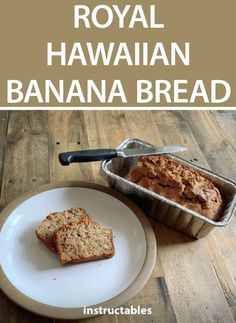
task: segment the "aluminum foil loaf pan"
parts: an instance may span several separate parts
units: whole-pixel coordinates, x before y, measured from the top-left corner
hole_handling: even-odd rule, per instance
[[[192,237],[201,238],[207,235],[213,228],[226,226],[230,222],[234,212],[236,204],[236,183],[228,179],[202,167],[196,165],[174,155],[169,154],[168,157],[185,165],[189,166],[197,171],[198,173],[212,181],[216,187],[220,190],[225,202],[225,207],[221,218],[216,222],[209,219],[169,199],[148,190],[136,184],[131,182],[127,179],[130,172],[136,163],[138,157],[124,158],[115,158],[111,160],[105,160],[102,164],[102,169],[108,177],[109,186],[123,193],[135,202],[144,212],[147,215],[166,225],[184,233]],[[152,147],[154,146],[138,139],[126,139],[117,147],[118,149],[146,147]]]

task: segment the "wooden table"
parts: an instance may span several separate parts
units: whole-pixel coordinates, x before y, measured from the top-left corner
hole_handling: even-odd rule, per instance
[[[0,116],[0,171],[1,209],[22,193],[44,183],[65,180],[82,180],[106,185],[106,180],[100,175],[98,162],[61,168],[57,160],[58,153],[65,150],[101,147],[116,147],[125,137],[137,137],[157,145],[181,145],[189,147],[184,157],[233,179],[236,180],[236,111],[215,112],[193,111],[178,112],[124,111],[43,111],[13,112],[1,111]],[[134,298],[124,306],[139,305],[152,308],[153,314],[149,316],[103,316],[86,320],[86,322],[116,322],[120,323],[131,322],[224,322],[228,323],[236,321],[236,222],[235,217],[229,227],[214,230],[209,236],[201,240],[193,240],[182,234],[157,223],[153,223],[158,245],[158,259],[151,278],[145,288]],[[4,294],[0,292],[0,323],[59,322],[59,321],[37,316],[13,304]]]

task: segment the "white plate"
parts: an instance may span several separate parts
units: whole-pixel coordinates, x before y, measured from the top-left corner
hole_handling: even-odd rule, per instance
[[[137,216],[137,208],[129,201],[121,201],[117,194],[106,188],[96,185],[83,185],[70,182],[47,187],[40,193],[31,192],[32,196],[22,200],[8,212],[7,217],[2,227],[0,235],[0,262],[3,276],[10,284],[14,290],[25,296],[23,300],[32,300],[36,306],[38,303],[43,310],[43,304],[52,309],[58,308],[62,309],[81,309],[85,306],[91,306],[103,303],[115,298],[129,288],[138,278],[146,261],[148,247],[146,233],[143,225],[139,220],[141,212],[138,208],[139,218]],[[68,265],[60,265],[57,255],[49,251],[37,238],[34,230],[47,214],[54,211],[61,211],[72,207],[82,207],[93,217],[95,221],[113,230],[115,249],[115,256],[109,259],[80,264]],[[56,317],[56,312],[48,313],[37,308],[33,310],[40,314]],[[27,303],[17,300],[5,290],[5,285],[1,283],[3,289],[7,294],[21,305],[28,308]],[[150,276],[154,262],[154,257],[146,279]],[[81,311],[77,313],[74,318],[80,317]],[[63,315],[58,315],[63,318],[73,318]]]

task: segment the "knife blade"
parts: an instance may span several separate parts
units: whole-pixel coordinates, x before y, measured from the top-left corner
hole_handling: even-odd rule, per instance
[[[165,146],[163,147],[143,148],[130,148],[121,150],[117,150],[117,156],[120,157],[126,158],[131,157],[135,157],[153,155],[173,153],[172,154],[179,152],[182,152],[186,150],[188,148],[176,146]]]
[[[146,156],[151,155],[164,154],[182,152],[188,148],[176,146],[165,146],[163,147],[139,148],[127,148],[122,150],[120,149],[102,149],[84,150],[60,153],[58,157],[60,162],[63,166],[67,166],[72,163],[82,163],[86,162],[99,161],[112,158],[119,157],[125,158],[132,157]]]

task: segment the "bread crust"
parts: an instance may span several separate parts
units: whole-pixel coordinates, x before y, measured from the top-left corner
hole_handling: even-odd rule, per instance
[[[62,258],[63,257],[59,255],[59,259],[61,264],[65,265],[66,264],[72,264],[83,263],[93,261],[99,260],[112,258],[114,256],[115,252],[113,251],[112,253],[108,255],[109,254],[101,254],[101,256],[97,257],[92,257],[84,258],[86,257],[81,257],[78,259],[74,259],[70,261],[66,261]]]
[[[163,155],[156,156],[140,157],[136,165],[131,171],[129,180],[141,186],[180,204],[212,220],[217,221],[223,210],[223,199],[217,187],[208,179],[202,176],[195,170]]]

